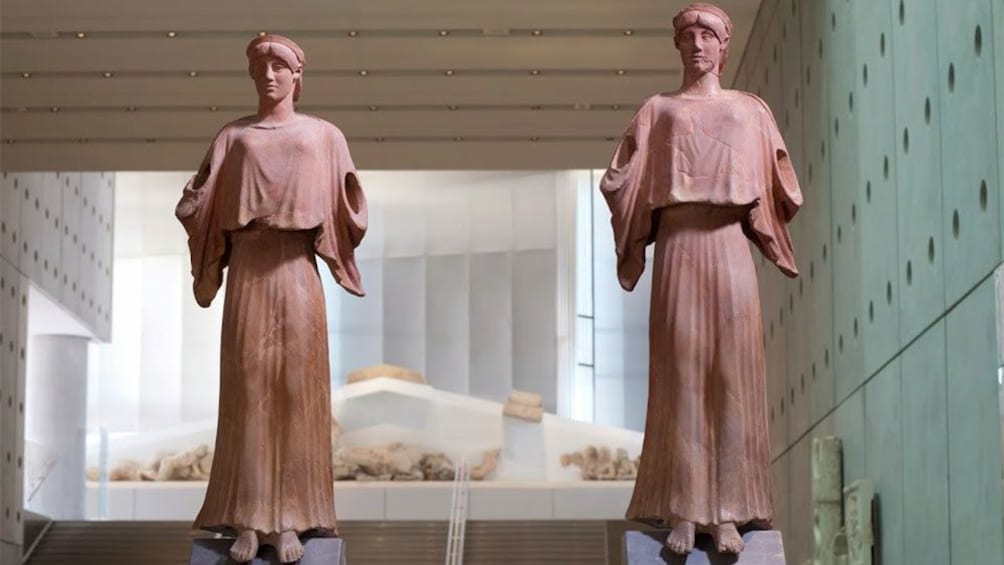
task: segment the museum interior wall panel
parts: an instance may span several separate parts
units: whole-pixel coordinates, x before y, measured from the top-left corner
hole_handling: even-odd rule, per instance
[[[905,540],[902,563],[950,563],[950,523],[947,398],[948,384],[947,377],[945,320],[939,320],[917,340],[903,351],[901,363],[902,378],[903,482],[903,528]],[[914,493],[925,493],[921,497]]]
[[[431,255],[426,259],[428,267],[425,286],[427,299],[426,322],[426,342],[429,353],[426,362],[426,378],[428,383],[438,389],[451,391],[463,394],[469,393],[470,386],[471,342],[471,322],[469,310],[471,284],[470,259],[467,254]]]
[[[937,37],[937,3],[933,0],[911,2],[909,19],[900,24],[896,15],[896,26],[891,36],[895,98],[896,162],[899,260],[897,264],[901,329],[901,339],[904,344],[916,337],[945,310],[945,232],[941,229],[943,215],[941,158],[940,101],[942,93],[942,74],[932,61],[937,61],[938,42],[931,39]]]
[[[949,385],[947,392],[950,532],[951,538],[951,559],[953,563],[987,563],[1000,562],[1004,546],[1004,522],[1002,518],[1001,449],[998,383],[995,377],[998,370],[995,280],[989,276],[946,316],[946,350]]]
[[[784,2],[772,13],[765,2],[751,38],[763,33],[762,48],[746,52],[735,86],[763,94],[781,121],[796,99],[790,94],[798,79],[804,95],[798,98],[803,122],[801,154],[789,145],[807,202],[791,226],[801,279],[783,282],[759,262],[768,360],[773,366],[780,355],[789,368],[768,372],[775,497],[787,506],[777,512],[791,560],[800,561],[812,557],[812,532],[794,521],[809,523],[812,508],[793,493],[810,493],[809,453],[801,444],[832,433],[843,440],[843,484],[865,477],[875,482],[878,501],[876,550],[884,562],[999,562],[1004,555],[1000,474],[1001,442],[992,272],[1000,263],[1000,181],[1000,114],[993,102],[1001,64],[990,50],[1001,41],[990,33],[1002,10],[983,0],[953,5],[930,2],[833,2]],[[801,76],[794,79],[782,54],[782,97],[775,102],[769,82],[775,69],[771,44],[789,45],[784,23],[799,14]],[[780,321],[779,301],[787,301],[791,327],[779,352],[771,344],[770,325]],[[803,371],[811,397],[808,419],[800,408]],[[955,88],[949,89],[949,65],[954,65]],[[796,135],[782,122],[787,141]],[[965,522],[974,520],[982,527],[966,529]]]
[[[945,256],[946,300],[949,306],[957,301],[1001,261],[1001,237],[999,215],[999,190],[992,190],[993,179],[999,172],[1000,152],[995,124],[1001,96],[995,92],[993,38],[991,0],[970,0],[958,5],[938,3],[938,68],[941,76],[939,97],[942,159],[943,221],[946,244]],[[913,10],[906,6],[903,26],[911,18]]]
[[[3,241],[0,250],[2,260],[3,330],[2,348],[3,386],[0,403],[3,424],[0,451],[0,538],[17,552],[22,540],[22,511],[25,497],[24,480],[26,463],[25,440],[25,402],[29,348],[29,293],[39,291],[57,308],[70,313],[86,332],[99,339],[110,338],[111,294],[111,246],[110,229],[112,224],[113,176],[105,173],[77,173],[45,172],[21,173],[3,172],[0,235]],[[81,198],[88,199],[87,211],[79,203]],[[53,482],[49,488],[60,487]]]

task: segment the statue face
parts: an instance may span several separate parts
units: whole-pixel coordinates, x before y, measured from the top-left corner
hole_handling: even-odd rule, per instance
[[[714,32],[710,29],[697,24],[693,24],[679,32],[676,37],[676,45],[680,52],[682,62],[686,70],[702,75],[710,72],[714,72],[718,69],[722,55],[722,44]]]
[[[251,66],[251,76],[254,81],[259,98],[275,103],[283,100],[294,93],[295,81],[299,78],[301,71],[293,71],[282,59],[269,55],[265,55],[254,60]]]

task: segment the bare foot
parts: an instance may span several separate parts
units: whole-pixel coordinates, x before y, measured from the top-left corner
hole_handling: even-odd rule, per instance
[[[744,543],[733,522],[727,522],[718,526],[714,535],[718,552],[721,553],[738,554],[744,549]]]
[[[695,527],[693,523],[688,521],[679,521],[674,525],[670,534],[667,538],[666,544],[670,551],[679,555],[684,555],[691,552],[694,547],[695,531]]]
[[[242,563],[250,562],[257,554],[259,547],[258,537],[256,532],[252,530],[241,530],[237,538],[230,548],[229,553],[231,557],[235,562]]]
[[[304,549],[295,531],[285,531],[280,534],[277,545],[275,547],[281,563],[292,563],[301,559],[304,554]]]

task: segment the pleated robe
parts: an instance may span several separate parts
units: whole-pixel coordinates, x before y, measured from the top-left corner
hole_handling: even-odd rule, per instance
[[[787,277],[798,276],[787,226],[803,201],[787,151],[770,110],[762,100],[749,93],[727,90],[709,98],[660,93],[646,101],[631,121],[599,186],[611,212],[619,281],[624,289],[632,290],[645,267],[645,246],[655,242],[650,320],[649,396],[642,455],[637,479],[626,518],[668,528],[680,520],[692,521],[701,532],[730,521],[740,527],[769,528],[773,517],[766,387],[766,368],[757,280],[748,240]]]
[[[324,259],[338,283],[353,295],[364,295],[354,255],[367,227],[366,203],[343,135],[333,124],[300,113],[278,126],[263,126],[252,116],[228,124],[217,134],[198,172],[185,188],[175,213],[188,232],[196,301],[205,308],[212,302],[227,272],[222,330],[219,415],[213,465],[205,499],[193,527],[215,531],[254,530],[265,534],[286,531],[336,533],[332,470],[330,384],[324,298],[314,255]]]

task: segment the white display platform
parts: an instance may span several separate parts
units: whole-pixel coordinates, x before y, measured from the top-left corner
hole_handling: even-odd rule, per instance
[[[338,447],[379,446],[400,442],[444,453],[455,462],[466,456],[470,465],[477,465],[486,450],[501,449],[497,468],[487,481],[470,483],[470,519],[622,519],[633,485],[631,481],[581,481],[578,467],[561,467],[560,456],[592,445],[626,449],[632,459],[641,452],[642,434],[634,431],[600,426],[545,414],[541,423],[503,417],[501,403],[440,391],[429,386],[385,377],[344,386],[332,394],[333,413],[343,430]],[[338,518],[348,520],[446,520],[449,516],[452,482],[376,482],[338,481],[335,486]],[[203,482],[112,482],[108,484],[107,519],[138,520],[190,520],[199,509],[206,489]],[[203,442],[212,446],[215,438],[215,420],[150,433],[110,436],[108,450],[111,466],[124,459],[148,461],[159,453],[189,449]],[[97,518],[99,483],[87,483],[87,516]],[[97,466],[98,438],[88,438],[88,466]]]
[[[488,481],[470,484],[468,520],[622,520],[635,484],[631,481],[584,481],[568,483]],[[336,513],[339,520],[362,521],[449,520],[451,506],[452,482],[373,482],[339,481],[335,484]],[[101,518],[111,520],[193,520],[202,504],[206,487],[204,482],[115,482],[108,485],[107,515]],[[90,481],[87,485],[86,513],[89,519],[98,519],[98,484]]]

